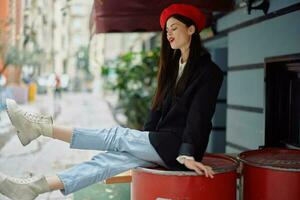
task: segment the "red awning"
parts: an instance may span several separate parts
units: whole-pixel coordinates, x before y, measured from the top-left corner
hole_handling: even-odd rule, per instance
[[[234,8],[234,0],[187,0],[183,1],[165,0],[94,0],[94,5],[93,16],[96,29],[95,30],[96,33],[119,32],[141,32],[160,31],[159,18],[162,9],[169,5],[173,3],[186,3],[194,5],[198,7],[202,10],[209,15],[214,11],[224,12],[228,12]]]

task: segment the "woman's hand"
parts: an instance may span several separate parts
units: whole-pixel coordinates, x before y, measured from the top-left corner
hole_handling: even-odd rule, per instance
[[[197,173],[202,175],[204,171],[205,176],[207,177],[214,178],[214,176],[213,176],[215,173],[210,166],[202,164],[203,163],[199,162],[193,160],[185,159],[184,161],[184,165],[189,169],[196,171]]]

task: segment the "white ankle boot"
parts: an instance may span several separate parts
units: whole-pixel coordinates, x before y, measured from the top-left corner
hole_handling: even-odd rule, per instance
[[[36,114],[28,112],[22,110],[15,101],[11,99],[7,99],[6,102],[7,108],[7,112],[12,124],[17,130],[17,134],[21,142],[24,146],[28,144],[33,140],[42,135],[49,137],[53,137],[53,126],[52,128],[53,121],[51,116],[45,116],[40,114]]]
[[[0,174],[0,193],[5,196],[13,200],[31,200],[35,199],[38,195],[46,192],[50,192],[50,189],[45,177],[43,176],[24,179],[22,179],[10,177]]]

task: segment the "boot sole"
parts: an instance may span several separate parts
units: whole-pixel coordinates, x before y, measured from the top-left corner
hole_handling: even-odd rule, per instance
[[[12,115],[13,115],[10,111],[12,104],[11,106],[11,101],[10,103],[7,99],[6,102],[6,110],[9,118],[11,122],[14,127],[18,127],[14,122]],[[17,131],[17,135],[22,145],[24,146],[28,145],[31,141],[29,140],[25,137],[21,133],[18,129]],[[15,103],[15,102],[16,101],[12,102]]]

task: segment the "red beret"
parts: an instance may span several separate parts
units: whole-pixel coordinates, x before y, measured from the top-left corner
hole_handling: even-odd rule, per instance
[[[200,11],[200,9],[194,6],[186,4],[172,4],[163,10],[160,16],[160,25],[162,29],[164,29],[166,21],[168,20],[168,18],[175,14],[178,14],[184,16],[193,20],[197,27],[200,32],[203,28],[204,28],[206,19],[206,17],[204,13]]]

